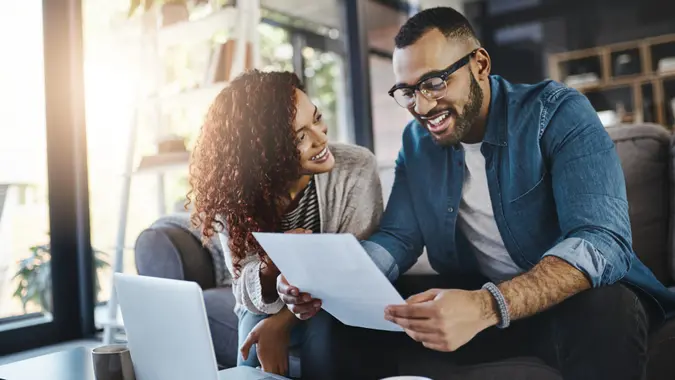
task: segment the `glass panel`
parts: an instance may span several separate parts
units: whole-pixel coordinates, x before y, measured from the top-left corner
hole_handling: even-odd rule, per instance
[[[291,45],[288,31],[278,27],[263,23],[258,26],[260,46],[261,65],[260,69],[268,71],[293,71],[293,46]]]
[[[4,10],[9,16],[0,25],[0,44],[7,53],[0,62],[0,117],[0,250],[0,324],[31,313],[49,313],[52,309],[52,284],[51,280],[48,195],[46,168],[46,146],[42,3],[34,1],[5,3]]]
[[[343,62],[340,56],[332,52],[327,52],[309,47],[305,47],[302,52],[305,62],[305,67],[306,89],[311,100],[321,111],[327,126],[329,139],[333,141],[346,141],[345,130],[344,100],[343,75]]]
[[[344,57],[338,53],[339,39],[343,36],[340,32],[342,12],[340,2],[333,0],[327,0],[319,2],[309,2],[305,0],[261,0],[261,5],[266,9],[265,16],[279,23],[293,28],[293,32],[301,41],[304,70],[304,80],[307,92],[312,101],[321,109],[328,127],[329,140],[345,142],[349,140],[346,118],[346,105]],[[265,43],[261,39],[261,55],[266,51],[273,51],[276,56],[281,56],[289,61],[285,65],[275,67],[293,72],[292,57],[292,45],[287,45],[288,37],[282,43],[274,42],[277,46],[273,49],[266,48]],[[265,29],[260,28],[261,38],[271,38],[265,33]],[[285,36],[291,36],[288,31]],[[266,60],[263,59],[263,68]]]

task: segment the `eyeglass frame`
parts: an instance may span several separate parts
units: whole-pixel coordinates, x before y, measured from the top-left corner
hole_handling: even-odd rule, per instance
[[[414,91],[413,93],[418,92],[428,100],[436,100],[441,99],[447,95],[447,81],[450,75],[466,65],[470,62],[471,57],[475,55],[480,48],[477,48],[472,51],[449,66],[446,69],[423,76],[415,85],[408,85],[400,83],[393,86],[387,93],[393,98],[400,107],[407,108],[414,107],[416,104],[416,98],[413,103],[407,107],[402,105],[395,99],[394,92],[400,89],[410,89]],[[446,86],[446,93],[442,96],[437,98],[431,99],[419,88],[422,83],[433,78],[441,78]]]

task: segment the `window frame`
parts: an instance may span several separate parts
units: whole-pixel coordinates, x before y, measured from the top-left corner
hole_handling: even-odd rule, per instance
[[[53,309],[51,313],[37,313],[0,320],[0,356],[52,344],[90,337],[95,333],[93,317],[94,301],[94,272],[89,235],[88,187],[84,106],[82,28],[82,9],[81,0],[43,0],[42,4],[46,122],[48,203],[49,207]]]

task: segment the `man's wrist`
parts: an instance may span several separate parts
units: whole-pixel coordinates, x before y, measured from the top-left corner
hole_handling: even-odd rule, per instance
[[[486,325],[485,328],[491,327],[496,325],[500,322],[500,318],[499,307],[493,295],[486,289],[478,290],[480,309],[480,316],[481,320],[485,322]]]
[[[295,326],[300,320],[287,308],[289,307],[283,307],[279,313],[277,314],[283,324],[289,328]]]

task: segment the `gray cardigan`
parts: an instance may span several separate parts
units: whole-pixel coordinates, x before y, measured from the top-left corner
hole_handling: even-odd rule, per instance
[[[315,180],[320,211],[321,233],[350,233],[360,240],[367,239],[378,227],[383,211],[382,190],[375,156],[368,150],[358,146],[342,144],[330,144],[329,148],[335,159],[335,165],[332,171],[314,176]],[[232,288],[236,301],[235,311],[242,307],[255,314],[274,314],[280,311],[285,304],[278,298],[272,304],[263,301],[259,274],[261,262],[258,255],[252,254],[240,261],[240,277],[233,280]],[[228,248],[227,237],[223,232],[219,234],[228,270],[233,274],[232,258]]]

